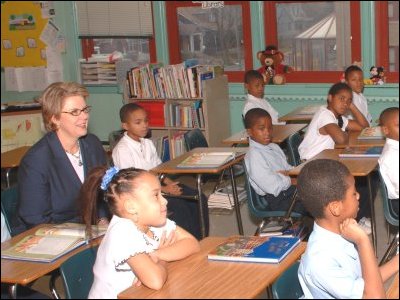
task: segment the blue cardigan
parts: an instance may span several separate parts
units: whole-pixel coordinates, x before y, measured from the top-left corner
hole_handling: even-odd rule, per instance
[[[78,202],[79,191],[82,184],[71,163],[55,132],[49,132],[30,149],[21,161],[18,172],[18,190],[19,194],[18,213],[19,217],[27,228],[33,227],[38,224],[46,223],[81,222],[80,211],[80,206]],[[99,139],[95,135],[89,134],[79,139],[81,153],[84,166],[84,172],[85,178],[90,170],[97,166],[106,165],[107,161],[105,152]],[[107,210],[105,203],[102,200],[98,212],[99,216],[107,216]]]

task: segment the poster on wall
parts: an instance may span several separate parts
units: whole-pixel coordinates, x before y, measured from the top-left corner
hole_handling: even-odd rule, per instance
[[[42,17],[43,13],[39,1],[34,2],[32,1],[2,1],[1,4],[1,67],[33,67],[46,66],[46,59],[41,55],[41,51],[46,48],[46,44],[40,40],[40,36],[49,19]]]

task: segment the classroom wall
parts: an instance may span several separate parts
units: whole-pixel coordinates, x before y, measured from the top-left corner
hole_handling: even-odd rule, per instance
[[[102,140],[107,140],[110,132],[119,128],[119,110],[122,105],[122,92],[116,87],[89,87],[90,97],[88,102],[93,108],[88,129]],[[300,106],[325,103],[329,84],[287,84],[282,86],[266,86],[265,94],[272,106],[276,108],[280,115],[286,114],[296,107]],[[72,1],[55,1],[56,16],[55,20],[61,31],[65,35],[67,43],[67,52],[63,54],[64,72],[64,80],[76,81],[78,77],[77,61],[81,56],[80,44],[77,38]],[[369,66],[375,65],[375,40],[374,1],[361,1],[362,55],[365,76],[369,77]],[[399,106],[399,88],[398,84],[386,84],[382,86],[367,86],[364,92],[369,102],[369,108],[374,120],[378,118],[380,112],[385,108],[391,106]],[[168,64],[168,37],[166,33],[165,1],[153,1],[154,29],[157,48],[157,60]],[[245,99],[245,91],[242,83],[229,83],[231,133],[235,133],[243,128],[241,117],[242,109]],[[265,48],[263,18],[263,1],[251,1],[252,48],[254,53]],[[2,70],[1,77],[1,102],[17,100],[24,100],[29,101],[38,96],[39,92],[5,92],[4,75]],[[254,54],[253,63],[253,68],[259,68],[259,63]]]

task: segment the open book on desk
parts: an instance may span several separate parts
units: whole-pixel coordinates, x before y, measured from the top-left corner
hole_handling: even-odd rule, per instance
[[[43,262],[51,262],[84,244],[87,243],[85,225],[76,223],[64,223],[60,224],[50,224],[40,228],[32,235],[27,236],[13,246],[1,252],[1,258],[32,261]],[[107,229],[107,226],[97,226],[93,225],[92,230],[92,237],[95,238],[104,235]]]
[[[342,153],[338,154],[340,158],[356,158],[363,157],[370,158],[377,157],[379,158],[382,152],[383,148],[383,147],[378,146],[374,146],[374,147],[365,148],[361,148],[355,147],[345,148]]]
[[[234,261],[243,262],[277,263],[284,259],[300,242],[299,237],[288,237],[274,236],[270,237],[250,236],[233,236],[228,238],[229,239],[208,253],[208,260]]]
[[[177,165],[177,168],[214,168],[218,167],[235,158],[235,155],[239,156],[239,153],[231,152],[201,152],[197,153],[192,154]]]
[[[383,133],[380,126],[376,126],[372,127],[369,127],[365,128],[362,130],[357,138],[359,140],[378,139],[384,139],[385,137],[383,134]]]

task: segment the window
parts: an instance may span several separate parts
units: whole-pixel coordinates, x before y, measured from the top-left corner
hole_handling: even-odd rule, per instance
[[[222,65],[230,81],[242,82],[245,70],[252,68],[251,32],[250,27],[250,7],[248,1],[244,2],[225,1],[223,8],[212,8],[202,9],[199,3],[194,3],[186,1],[166,1],[168,27],[169,45],[170,63],[173,64],[179,63],[187,59],[195,58],[202,64]]]
[[[309,2],[270,1],[264,2],[266,45],[276,45],[280,51],[284,53],[285,60],[283,63],[292,66],[296,71],[286,75],[287,82],[338,82],[342,71],[353,62],[361,60],[360,37],[360,10],[359,3],[355,1]]]
[[[376,7],[376,44],[377,42],[376,51],[376,62],[378,66],[384,66],[386,75],[387,82],[399,82],[399,5],[399,1],[379,1],[375,3]]]

